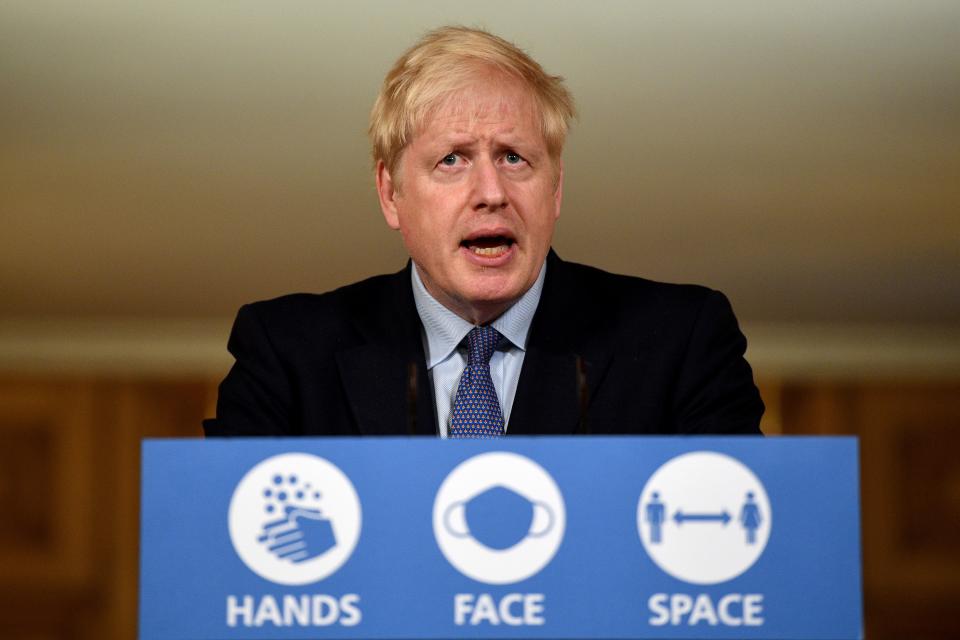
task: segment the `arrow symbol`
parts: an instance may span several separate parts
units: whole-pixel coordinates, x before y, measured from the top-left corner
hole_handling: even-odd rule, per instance
[[[725,510],[718,514],[702,513],[689,513],[685,514],[681,510],[677,510],[674,516],[675,522],[680,525],[687,521],[698,522],[721,522],[724,526],[730,521],[731,517],[727,511]]]

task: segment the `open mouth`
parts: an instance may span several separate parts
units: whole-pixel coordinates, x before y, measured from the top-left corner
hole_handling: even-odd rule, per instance
[[[514,242],[513,238],[503,235],[480,235],[475,237],[465,239],[459,244],[476,255],[482,257],[497,257],[502,255],[509,251]]]

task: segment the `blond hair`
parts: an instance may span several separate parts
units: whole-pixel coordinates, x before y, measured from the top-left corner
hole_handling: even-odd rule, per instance
[[[551,157],[559,159],[572,118],[576,115],[574,102],[561,77],[548,75],[537,62],[510,42],[480,29],[457,26],[448,26],[431,31],[400,57],[386,76],[371,113],[369,128],[374,166],[381,160],[392,174],[403,150],[423,124],[429,112],[447,97],[464,88],[479,75],[492,70],[520,81],[531,92],[539,111],[542,133]]]

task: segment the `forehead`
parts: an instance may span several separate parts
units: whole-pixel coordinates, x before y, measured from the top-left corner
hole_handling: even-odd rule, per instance
[[[482,128],[485,134],[510,134],[542,141],[541,118],[536,101],[531,91],[519,81],[501,76],[489,76],[474,79],[464,86],[445,95],[426,111],[415,138],[432,138],[450,135],[476,133]]]

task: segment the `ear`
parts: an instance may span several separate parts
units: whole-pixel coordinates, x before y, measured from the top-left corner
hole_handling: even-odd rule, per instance
[[[563,189],[564,168],[562,159],[559,158],[557,168],[557,176],[554,196],[555,206],[554,216],[555,220],[559,218],[561,209]]]
[[[391,229],[398,230],[400,229],[398,210],[396,200],[398,195],[398,189],[393,179],[382,160],[377,162],[376,171],[376,186],[380,203],[381,209],[387,224]]]

